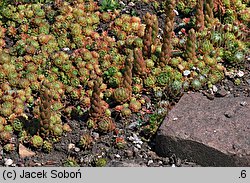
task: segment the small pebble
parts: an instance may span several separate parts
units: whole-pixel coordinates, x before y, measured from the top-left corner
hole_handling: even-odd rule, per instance
[[[233,111],[226,111],[224,115],[228,118],[229,118],[233,117],[234,113]]]
[[[176,166],[180,167],[181,165],[181,159],[179,158],[177,158],[176,162]]]
[[[70,48],[66,47],[61,49],[64,51],[70,51]]]
[[[136,144],[136,147],[139,149],[141,149],[141,145],[140,144]]]
[[[140,140],[142,139],[139,139],[137,135],[134,133],[133,136],[128,137],[128,140],[132,141],[134,144],[140,144],[140,145],[144,143]]]
[[[214,100],[214,95],[210,93],[207,92],[203,92],[204,95],[210,100]]]
[[[138,126],[138,122],[132,122],[128,127],[129,129],[133,129],[137,127]]]
[[[169,165],[170,161],[171,160],[167,157],[162,160],[164,165]]]
[[[190,73],[190,70],[185,70],[184,72],[183,70],[183,75],[186,76],[190,75],[191,71]]]
[[[76,147],[74,148],[75,152],[80,152],[80,148]]]
[[[131,2],[129,2],[128,5],[129,6],[133,7],[134,5],[135,7],[135,3]]]
[[[153,163],[153,160],[149,160],[147,164],[148,166]]]
[[[243,77],[244,76],[244,72],[242,71],[238,71],[237,76],[239,77]]]
[[[247,102],[245,101],[243,101],[239,104],[242,106],[246,106],[247,104]]]
[[[123,6],[125,6],[125,3],[122,1],[120,1],[119,4]]]
[[[68,145],[68,150],[74,149],[75,148],[75,144],[71,143],[69,144]]]
[[[82,157],[80,157],[80,163],[83,163],[84,162],[84,158]]]
[[[216,93],[216,96],[219,97],[224,97],[229,93],[223,88],[219,89]]]
[[[213,92],[217,92],[218,90],[218,89],[214,84],[212,87]]]
[[[129,141],[133,141],[135,139],[131,136],[129,136],[128,139]]]
[[[92,135],[95,140],[99,139],[99,133],[96,132],[92,132]]]
[[[175,164],[172,164],[171,167],[176,167]]]
[[[4,162],[5,166],[9,166],[13,164],[13,160],[11,159],[5,159],[5,164]]]
[[[13,136],[10,140],[10,143],[15,144],[16,140],[15,136],[14,138]]]
[[[156,159],[157,158],[157,154],[153,151],[148,151],[148,153],[147,153],[149,157],[153,158],[151,159]]]
[[[118,158],[122,157],[118,154],[115,154],[116,159],[117,158]]]
[[[229,71],[227,72],[226,70],[225,75],[226,76],[227,76],[232,79],[233,77],[234,79],[234,72],[233,71]]]
[[[248,79],[246,80],[249,85],[250,85],[250,79]]]
[[[156,91],[155,93],[155,97],[160,98],[161,98],[163,94],[162,91],[158,90],[160,91]]]
[[[178,11],[174,9],[175,10],[173,10],[176,15],[178,16],[179,15]]]
[[[163,108],[158,108],[156,112],[156,113],[160,115],[166,113],[166,110]]]
[[[144,159],[147,159],[148,157],[147,153],[143,152],[142,155]]]
[[[126,150],[125,153],[127,157],[132,157],[133,156],[133,152],[130,150]]]
[[[182,44],[184,44],[186,42],[185,39],[180,39],[179,43]]]

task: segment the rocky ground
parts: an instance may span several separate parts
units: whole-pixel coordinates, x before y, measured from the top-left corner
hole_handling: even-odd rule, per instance
[[[155,111],[159,103],[158,102],[149,95],[145,96],[146,101],[150,106],[148,111],[146,110],[134,115],[129,119],[122,119],[119,115],[113,116],[116,120],[117,127],[124,130],[121,130],[122,136],[126,139],[126,143],[123,148],[117,148],[114,144],[114,134],[100,134],[95,131],[91,132],[93,137],[95,138],[95,143],[88,149],[84,150],[78,147],[77,143],[80,137],[85,131],[85,126],[84,119],[77,119],[69,121],[68,122],[72,129],[71,133],[66,134],[62,137],[61,141],[55,144],[52,152],[48,154],[43,152],[24,148],[17,143],[17,150],[10,153],[4,152],[0,144],[0,166],[68,166],[72,165],[69,160],[76,163],[75,166],[98,166],[98,160],[102,160],[106,161],[106,166],[110,167],[125,166],[130,166],[157,167],[162,166],[166,167],[171,166],[179,166],[183,167],[188,166],[201,166],[186,159],[181,159],[174,154],[168,157],[160,157],[155,152],[155,136],[153,136],[148,140],[142,132],[139,127],[148,121],[150,111]],[[237,97],[241,96],[250,97],[250,57],[248,57],[244,66],[240,68],[235,68],[228,72],[224,80],[214,86],[212,90],[205,90],[199,91],[212,100],[216,97]],[[161,29],[163,25],[164,15],[165,14],[158,12],[158,14],[153,6],[139,3],[134,3],[127,0],[123,0],[124,8],[122,11],[128,13],[134,13],[142,17],[146,12],[157,13],[160,23]],[[20,154],[25,156],[29,154],[34,155],[30,157],[21,158]],[[179,17],[177,17],[177,23]]]

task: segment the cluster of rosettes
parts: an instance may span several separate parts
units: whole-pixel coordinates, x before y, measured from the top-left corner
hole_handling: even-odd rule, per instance
[[[52,5],[38,3],[30,4],[8,5],[2,8],[0,15],[0,83],[0,139],[10,151],[14,147],[10,140],[13,133],[17,133],[20,141],[27,143],[28,142],[36,148],[42,148],[48,152],[52,150],[52,142],[59,140],[63,133],[72,130],[62,119],[62,115],[71,118],[89,114],[89,118],[86,123],[86,127],[96,129],[104,133],[114,131],[116,125],[111,117],[112,111],[119,112],[124,117],[128,117],[134,112],[140,112],[145,102],[142,97],[142,92],[167,92],[168,97],[175,97],[183,90],[191,89],[198,90],[205,86],[211,86],[223,78],[225,69],[221,63],[238,64],[242,62],[248,49],[243,42],[246,37],[244,30],[248,28],[238,21],[224,25],[216,18],[217,14],[213,14],[212,0],[207,1],[204,8],[202,0],[197,4],[187,0],[191,12],[196,7],[197,26],[179,35],[174,35],[175,1],[166,1],[165,6],[166,19],[162,39],[158,34],[158,23],[157,16],[147,13],[143,19],[125,14],[121,14],[119,10],[105,12],[100,10],[96,0],[78,0],[73,2],[69,1],[58,1]],[[93,139],[86,134],[81,137],[79,144],[83,149],[90,147]],[[223,23],[230,21],[230,17],[235,18],[229,10],[223,13]],[[237,13],[245,10],[241,4],[236,6]],[[177,9],[181,10],[184,1],[178,1]],[[247,21],[247,15],[238,17],[242,20]],[[224,3],[224,7],[233,7]],[[25,112],[31,113],[28,117]],[[107,28],[101,29],[102,25]]]

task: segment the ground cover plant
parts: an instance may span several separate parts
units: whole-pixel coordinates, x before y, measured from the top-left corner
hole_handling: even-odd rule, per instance
[[[145,0],[138,3],[154,7],[157,14],[147,12],[139,17],[133,9],[129,12],[123,12],[124,5],[115,0],[68,0],[63,1],[37,0],[9,1],[1,1],[0,26],[0,135],[1,144],[5,152],[11,152],[17,150],[17,144],[20,143],[35,150],[50,153],[58,142],[67,134],[73,132],[70,120],[80,120],[83,131],[78,137],[77,146],[83,151],[92,148],[95,140],[92,132],[97,132],[101,135],[111,134],[113,145],[118,149],[125,148],[127,141],[121,129],[131,123],[120,124],[117,119],[128,119],[133,116],[146,116],[149,118],[138,122],[136,127],[147,141],[154,135],[171,105],[186,91],[211,88],[225,77],[225,73],[229,72],[231,68],[240,68],[245,64],[247,55],[249,51],[249,24],[250,16],[249,1],[239,0],[234,1],[220,0],[191,0],[167,1]],[[158,13],[164,15],[164,24],[160,26]],[[105,160],[100,158],[94,161],[94,165],[104,164]],[[72,164],[75,160],[70,157],[66,164]],[[154,105],[150,105],[148,101],[149,95]]]

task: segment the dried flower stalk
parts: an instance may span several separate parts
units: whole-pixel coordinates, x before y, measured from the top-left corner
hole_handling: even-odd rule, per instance
[[[130,49],[129,54],[126,60],[125,70],[123,84],[125,88],[127,88],[130,93],[132,93],[132,73],[134,58],[132,49],[131,51]]]
[[[49,135],[49,130],[51,114],[51,98],[47,89],[43,89],[41,90],[40,103],[41,101],[39,108],[40,112],[39,115],[41,130],[41,134],[44,138],[45,137]]]
[[[91,102],[90,115],[91,117],[96,119],[102,115],[103,111],[102,105],[102,101],[100,97],[101,89],[100,90],[101,83],[102,83],[100,78],[98,78],[94,83],[93,94],[92,92]]]
[[[148,13],[147,13],[144,18],[144,19],[146,23],[146,27],[144,36],[143,41],[144,44],[143,49],[143,54],[144,56],[149,58],[151,57],[151,53],[155,51],[153,50],[152,49],[152,45],[155,45],[157,42],[157,38],[159,31],[158,20],[156,15],[152,15]]]
[[[194,29],[190,29],[188,33],[188,36],[186,46],[186,51],[185,55],[188,61],[194,61],[196,58],[196,36],[195,31]]]
[[[173,1],[168,1],[166,4],[165,11],[166,17],[164,31],[163,41],[162,50],[160,58],[160,65],[163,66],[167,65],[171,58],[172,47],[171,43],[174,26],[174,19],[175,15],[174,10],[175,4],[175,0],[171,0]]]
[[[134,67],[133,67],[135,74],[142,76],[144,76],[146,73],[146,64],[142,54],[142,50],[139,48],[135,48],[134,51]]]
[[[196,7],[196,30],[198,31],[202,31],[204,28],[204,17],[203,8],[204,0],[198,0]]]
[[[206,0],[205,3],[205,20],[206,26],[212,25],[211,24],[212,22],[214,17],[213,12],[214,5],[213,0]]]

